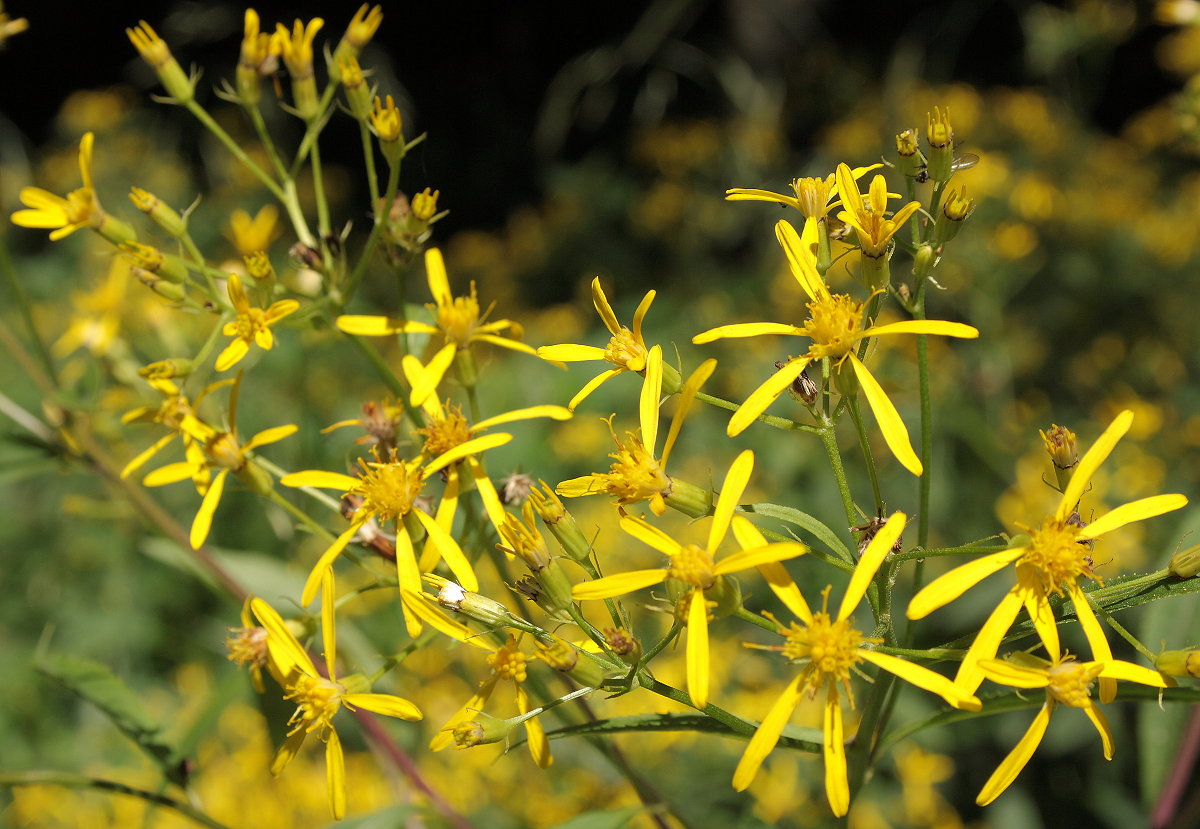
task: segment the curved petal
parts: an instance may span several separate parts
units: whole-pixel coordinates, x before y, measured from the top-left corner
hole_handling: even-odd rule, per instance
[[[1025,553],[1027,548],[1021,547],[987,555],[957,567],[941,575],[922,588],[911,600],[906,614],[909,619],[918,620],[923,618],[931,612],[953,601],[987,577],[1004,568]]]
[[[1105,759],[1111,760],[1115,750],[1111,729],[1105,716],[1096,704],[1090,701],[1084,706],[1084,711],[1096,729],[1101,738]]]
[[[968,339],[978,338],[979,334],[978,330],[971,326],[959,323],[937,320],[905,320],[871,327],[862,333],[864,337],[872,337],[899,334],[937,335]]]
[[[831,682],[828,687],[827,697],[824,705],[823,728],[824,735],[823,748],[825,767],[825,785],[828,801],[835,816],[842,817],[849,811],[849,789],[844,741],[844,727],[839,697],[835,685]]]
[[[323,653],[329,680],[336,682],[336,644],[334,579],[332,569],[326,570],[322,582],[322,604],[321,609]]]
[[[851,352],[848,356],[869,405],[876,417],[885,441],[898,461],[913,474],[919,476],[923,473],[923,467],[911,445],[908,432],[898,412],[884,391],[864,364]]]
[[[666,579],[668,571],[662,568],[651,570],[641,570],[609,576],[601,579],[578,583],[572,587],[572,597],[578,601],[604,599],[627,594],[662,582]]]
[[[725,477],[715,506],[713,518],[707,541],[707,549],[710,554],[714,553],[727,533],[732,516],[738,505],[747,485],[754,466],[754,453],[748,449],[741,452],[730,467]]]
[[[506,433],[494,433],[473,438],[443,453],[426,465],[422,472],[422,477],[426,478],[441,469],[468,457],[508,443],[513,439],[513,435]]]
[[[536,765],[540,768],[548,768],[553,764],[553,758],[548,740],[537,717],[533,717],[524,721],[530,753]],[[529,712],[530,708],[528,697],[519,683],[516,688],[517,703],[519,714],[525,714]]]
[[[213,518],[220,501],[225,483],[229,473],[229,469],[222,469],[214,479],[205,493],[190,530],[189,541],[193,549],[197,549],[203,545],[209,534]]]
[[[1113,660],[1113,655],[1103,629],[1095,615],[1086,595],[1077,583],[1072,583],[1067,587],[1067,592],[1072,601],[1078,620],[1091,649],[1094,661],[1109,662]],[[1102,703],[1112,702],[1116,698],[1117,688],[1116,680],[1111,678],[1101,678],[1099,682],[1099,697]]]
[[[988,680],[1011,687],[1024,689],[1045,688],[1050,684],[1050,676],[1046,670],[1023,666],[1004,659],[981,659],[978,664]]]
[[[1105,662],[1099,675],[1101,677],[1134,682],[1148,686],[1162,688],[1169,687],[1162,674],[1156,670],[1121,660],[1110,660]]]
[[[793,358],[762,384],[740,405],[731,418],[727,427],[727,434],[731,437],[741,433],[769,407],[803,372],[810,360],[807,356]]]
[[[428,594],[402,589],[401,596],[404,607],[422,622],[428,624],[436,630],[456,640],[488,652],[495,651],[465,625],[451,618],[440,610],[440,606]]]
[[[976,801],[978,805],[985,806],[997,798],[1016,778],[1023,769],[1042,740],[1048,725],[1053,705],[1048,700],[1016,746],[996,769],[980,791]]]
[[[452,300],[453,296],[449,285],[447,273],[440,249],[436,248],[430,248],[426,250],[424,259],[427,273],[427,281],[431,295],[438,305],[443,305]]]
[[[1022,568],[1018,567],[1018,581],[1023,584],[1022,597],[1024,606],[1047,652],[1052,659],[1057,659],[1062,651],[1057,626],[1052,607],[1035,579],[1028,579]]]
[[[607,492],[607,484],[605,479],[596,475],[589,475],[561,482],[555,487],[555,493],[564,497],[583,497],[589,495]]]
[[[490,344],[510,350],[528,354],[533,356],[537,356],[537,350],[533,347],[525,343],[510,338],[487,334],[477,334],[470,338],[474,341],[486,342]]]
[[[735,790],[743,791],[749,787],[765,759],[775,747],[783,730],[795,709],[803,697],[802,684],[803,674],[797,674],[775,701],[750,740],[733,775],[732,785]]]
[[[573,413],[567,408],[562,406],[546,404],[518,409],[497,415],[480,421],[472,427],[473,431],[482,431],[492,426],[511,422],[545,417],[560,421],[564,421],[573,418]]]
[[[726,191],[726,201],[757,201],[772,202],[787,205],[799,210],[800,206],[797,198],[771,192],[766,190],[745,188],[734,188]]]
[[[423,526],[438,549],[442,557],[463,588],[471,592],[477,592],[479,588],[477,579],[471,566],[455,539],[432,518],[421,510],[417,509],[412,511]]]
[[[267,602],[255,596],[250,602],[251,610],[260,625],[267,630],[269,651],[270,656],[281,675],[285,677],[297,669],[311,676],[317,676],[316,669],[306,651],[291,632],[282,618]]]
[[[267,308],[264,314],[264,320],[269,325],[273,324],[299,310],[300,306],[298,301],[291,299],[280,300],[275,302]]]
[[[650,290],[645,295],[635,310],[633,318],[633,327],[632,332],[636,341],[644,346],[643,329],[643,322],[656,295],[656,291]]]
[[[420,374],[417,382],[413,383],[410,395],[410,405],[415,406],[423,406],[427,398],[434,393],[454,359],[457,349],[455,343],[449,343],[444,346],[433,356]]]
[[[537,347],[537,356],[550,361],[570,362],[600,360],[605,359],[606,349],[594,346],[570,344],[553,345]]]
[[[374,693],[352,693],[341,696],[344,702],[356,708],[360,708],[380,714],[410,721],[418,721],[423,719],[423,714],[415,704],[405,699],[391,695]]]
[[[802,330],[796,326],[790,324],[763,322],[732,324],[717,327],[696,335],[692,339],[693,344],[704,344],[723,338],[744,338],[765,335],[791,335],[802,336]]]
[[[299,751],[307,733],[304,729],[298,729],[289,735],[273,757],[270,769],[271,776],[278,776]]]
[[[1085,539],[1092,539],[1130,523],[1146,519],[1179,509],[1187,505],[1188,499],[1180,494],[1164,494],[1140,499],[1123,505],[1110,511],[1100,518],[1090,523],[1080,531],[1079,536]]]
[[[690,598],[687,616],[687,641],[686,646],[687,686],[692,703],[697,709],[703,709],[708,701],[710,668],[709,663],[707,605],[703,590],[694,589]]]
[[[342,315],[337,318],[336,323],[338,329],[345,333],[360,336],[386,336],[398,333],[423,333],[432,334],[440,331],[435,327],[424,323],[374,315]]]
[[[621,366],[620,368],[610,369],[603,372],[591,380],[568,402],[568,409],[574,411],[582,401],[609,379],[628,370]]]
[[[663,363],[661,346],[655,345],[649,351],[639,402],[639,419],[642,443],[653,456],[656,443],[659,421],[659,405],[662,393]]]
[[[262,431],[253,436],[242,448],[243,451],[248,451],[258,447],[279,441],[288,437],[298,431],[298,426],[294,424],[286,425],[275,427]]]
[[[865,549],[853,573],[839,608],[837,620],[841,621],[849,617],[861,601],[882,562],[900,536],[906,523],[906,516],[900,512],[894,512],[877,532]]]
[[[335,729],[329,729],[326,741],[326,762],[327,784],[331,810],[334,820],[340,820],[345,817],[346,806],[345,783],[345,767],[344,756],[339,737]]]
[[[797,542],[779,542],[736,552],[727,556],[715,565],[714,573],[718,575],[726,575],[755,567],[760,568],[764,565],[791,559],[805,554],[810,550],[804,545]]]
[[[402,598],[402,610],[407,632],[414,639],[421,634],[423,617],[418,613],[414,612],[410,604],[403,601],[405,595],[419,592],[421,588],[421,572],[411,538],[406,528],[401,524],[395,538],[395,557],[398,585]]]
[[[618,321],[614,312],[602,288],[599,277],[595,277],[591,284],[591,290],[594,307],[611,334],[616,335],[620,333],[622,327]]]
[[[355,521],[339,536],[335,540],[320,557],[307,578],[301,596],[301,605],[306,606],[312,602],[320,586],[324,573],[331,567],[334,560],[354,537],[366,522],[364,517]]]
[[[150,472],[142,480],[143,485],[153,487],[174,483],[192,478],[198,468],[196,464],[185,462],[179,462],[166,465]]]
[[[1117,416],[1080,460],[1073,473],[1060,501],[1056,516],[1060,521],[1065,521],[1074,509],[1095,472],[1112,451],[1131,426],[1133,419],[1133,412],[1125,409]]]
[[[621,529],[655,549],[664,554],[670,556],[677,554],[681,548],[681,544],[661,530],[651,525],[639,517],[627,515],[620,518]]]
[[[1015,587],[1008,592],[986,620],[964,658],[953,680],[967,692],[974,693],[983,680],[984,675],[978,664],[979,660],[993,658],[1004,636],[1012,624],[1023,603],[1021,591]]]
[[[865,660],[873,663],[911,684],[942,697],[948,703],[955,708],[971,711],[981,711],[981,703],[973,694],[966,692],[959,686],[945,676],[895,656],[859,648],[858,654]]]
[[[435,751],[440,751],[454,744],[453,731],[455,727],[472,719],[479,713],[490,697],[499,678],[494,675],[481,684],[478,690],[441,728],[430,743],[430,750]]]
[[[504,522],[506,513],[500,497],[482,465],[474,459],[468,459],[467,463],[478,493],[491,522],[497,529],[497,533]]]
[[[829,296],[829,292],[816,268],[815,259],[793,226],[785,220],[780,220],[775,227],[777,239],[784,250],[792,274],[812,302]]]
[[[691,373],[685,382],[680,392],[661,456],[661,465],[665,467],[682,426],[684,420],[690,412],[694,402],[696,393],[712,374],[717,364],[715,359],[707,359]]]
[[[219,355],[215,363],[214,367],[216,371],[224,371],[232,367],[242,360],[249,351],[249,345],[246,340],[239,337],[232,340],[222,351]]]
[[[121,470],[120,478],[125,479],[143,465],[177,436],[173,432],[166,435],[144,450],[127,463],[125,467]]]
[[[341,473],[331,472],[320,470],[307,470],[286,475],[279,481],[282,485],[293,487],[308,487],[332,489],[347,492],[354,488],[359,482],[358,478]]]

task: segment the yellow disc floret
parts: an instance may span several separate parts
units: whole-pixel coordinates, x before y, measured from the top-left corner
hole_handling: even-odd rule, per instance
[[[475,282],[471,281],[469,296],[454,297],[450,302],[440,298],[435,309],[438,327],[444,331],[448,341],[456,342],[460,348],[466,348],[480,322],[480,310]]]
[[[294,680],[288,683],[284,698],[294,700],[298,707],[288,722],[293,726],[289,735],[303,729],[307,734],[319,729],[323,738],[326,731],[332,728],[332,719],[342,704],[341,696],[345,691],[344,686],[325,678],[312,676],[305,673],[299,673]]]
[[[715,582],[714,564],[711,554],[707,551],[694,544],[686,544],[681,546],[678,552],[671,556],[668,568],[668,574],[670,578],[677,579],[693,587],[703,590],[710,588]]]
[[[1046,594],[1055,593],[1065,596],[1064,589],[1074,583],[1081,576],[1095,579],[1090,554],[1091,548],[1080,536],[1082,526],[1064,521],[1051,516],[1046,519],[1040,529],[1029,531],[1031,541],[1027,551],[1018,562],[1018,568],[1032,569]]]
[[[791,184],[796,196],[800,212],[807,218],[822,218],[828,213],[830,197],[835,181],[835,177],[831,174],[825,178],[809,177],[794,179]]]
[[[844,294],[836,294],[808,303],[810,317],[799,333],[809,337],[814,341],[808,353],[815,359],[828,358],[840,360],[850,353],[861,336],[861,324],[865,305]]]
[[[414,501],[421,492],[423,481],[417,464],[409,464],[397,459],[393,453],[390,461],[364,463],[360,482],[349,492],[363,497],[362,509],[382,521],[399,519],[412,510]]]
[[[493,671],[499,678],[523,682],[527,679],[525,655],[519,651],[517,641],[510,634],[504,646],[498,649],[495,653],[488,656],[487,660]]]
[[[612,336],[605,350],[604,359],[613,364],[635,372],[640,372],[645,369],[648,356],[648,351],[644,344],[629,329],[622,326],[619,332]]]
[[[672,489],[672,481],[666,474],[661,464],[645,446],[639,438],[631,433],[627,433],[628,439],[622,444],[618,442],[618,451],[610,455],[614,460],[609,473],[601,473],[593,476],[602,482],[606,492],[616,498],[619,504],[626,505],[669,495]]]
[[[428,426],[414,431],[425,437],[424,451],[428,455],[435,458],[470,440],[472,436],[470,428],[459,407],[447,404],[445,411],[447,412],[445,419],[432,421]]]
[[[1091,686],[1103,668],[1103,664],[1098,662],[1082,663],[1076,662],[1072,656],[1068,655],[1045,670],[1050,679],[1048,691],[1055,700],[1064,704],[1079,708],[1086,708],[1089,702]]]

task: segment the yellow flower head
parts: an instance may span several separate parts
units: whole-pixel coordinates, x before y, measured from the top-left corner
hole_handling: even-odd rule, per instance
[[[0,4],[0,47],[2,47],[8,39],[27,30],[29,26],[27,18],[13,18],[4,11],[2,2]]]
[[[63,238],[83,227],[101,228],[105,214],[98,200],[93,186],[92,169],[94,134],[88,131],[81,139],[79,150],[79,166],[83,186],[62,197],[36,187],[24,187],[19,194],[20,199],[29,209],[19,210],[10,217],[15,225],[29,228],[51,229],[50,238],[53,242]]]
[[[254,344],[265,350],[270,350],[274,344],[274,336],[270,327],[299,309],[299,302],[289,299],[276,301],[265,309],[251,306],[237,274],[230,274],[227,287],[229,298],[236,313],[235,319],[224,324],[222,334],[234,338],[218,357],[215,366],[217,371],[227,370],[242,360]]]
[[[1013,564],[1017,582],[988,617],[957,672],[956,681],[970,692],[978,688],[985,674],[979,661],[994,658],[1002,639],[1023,605],[1027,609],[1044,646],[1052,655],[1060,652],[1058,628],[1050,601],[1051,594],[1070,598],[1096,661],[1110,660],[1113,654],[1079,581],[1083,578],[1093,578],[1092,542],[1104,534],[1125,525],[1179,509],[1188,504],[1185,496],[1176,494],[1150,496],[1118,507],[1085,525],[1075,510],[1092,477],[1133,422],[1132,411],[1121,412],[1080,460],[1063,492],[1057,510],[1036,528],[1029,528],[1023,544],[960,566],[933,580],[914,596],[907,610],[909,619],[919,619],[954,600],[988,576]],[[1101,701],[1109,702],[1115,694],[1115,682],[1101,681]]]
[[[788,196],[763,190],[734,188],[727,190],[726,199],[732,201],[761,201],[774,202],[794,207],[806,218],[806,232],[824,219],[832,209],[842,204],[841,194],[847,192],[857,193],[857,186],[852,186],[845,190],[845,184],[832,173],[823,178],[807,177],[794,179],[790,184],[795,196]],[[851,182],[856,181],[868,172],[881,168],[881,163],[855,168],[850,172]]]
[[[403,123],[401,115],[391,95],[386,95],[386,103],[377,96],[374,100],[374,107],[369,117],[372,128],[381,142],[385,144],[391,144],[401,141],[403,137],[402,127]]]
[[[296,19],[291,30],[281,23],[277,24],[276,31],[274,35],[279,53],[282,57],[293,82],[313,78],[313,65],[314,55],[313,44],[315,36],[325,23],[322,18],[313,18],[306,26],[301,20]]]
[[[136,28],[126,29],[127,35],[143,59],[155,72],[166,90],[177,102],[189,102],[194,96],[194,80],[184,73],[165,42],[146,21],[141,20]]]
[[[910,683],[938,695],[957,708],[978,711],[981,707],[979,700],[939,674],[899,658],[870,649],[878,640],[865,636],[853,626],[852,615],[864,597],[877,570],[904,529],[905,519],[901,512],[892,515],[867,546],[854,571],[836,616],[827,612],[829,588],[824,591],[822,609],[813,613],[797,590],[786,604],[800,620],[779,631],[786,642],[766,649],[779,651],[801,670],[772,706],[752,737],[734,773],[733,787],[741,792],[746,789],[777,742],[792,713],[806,692],[811,698],[824,691],[824,750],[826,795],[835,816],[847,814],[850,798],[845,752],[844,726],[840,700],[842,690],[853,708],[853,698],[849,683],[851,670],[862,661],[870,662]]]
[[[364,3],[356,11],[335,51],[335,66],[342,57],[347,55],[356,57],[374,36],[382,23],[383,17],[382,7],[378,5],[374,6]]]
[[[895,196],[887,192],[885,180],[880,174],[875,176],[865,196],[859,192],[851,171],[845,164],[840,164],[836,173],[845,210],[838,214],[838,218],[854,229],[862,254],[876,259],[886,254],[893,236],[921,206],[919,202],[911,201],[888,218],[887,201]]]
[[[1065,705],[1083,710],[1101,737],[1105,758],[1110,760],[1114,752],[1112,734],[1106,718],[1091,696],[1091,687],[1098,677],[1102,683],[1124,680],[1159,688],[1166,687],[1167,683],[1158,671],[1108,657],[1089,662],[1078,662],[1069,654],[1060,655],[1057,647],[1048,649],[1052,659],[1048,661],[1025,653],[1012,654],[1007,660],[985,659],[980,662],[980,667],[985,676],[992,681],[1019,689],[1045,688],[1046,701],[1031,725],[1012,752],[1003,760],[981,790],[977,798],[978,805],[988,805],[1015,780],[1038,746],[1047,729],[1052,713],[1057,705]]]

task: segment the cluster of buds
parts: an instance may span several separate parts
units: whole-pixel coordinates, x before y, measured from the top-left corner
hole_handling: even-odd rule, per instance
[[[438,209],[439,191],[426,188],[409,199],[404,193],[397,193],[391,203],[380,205],[387,211],[384,220],[384,236],[392,261],[406,261],[421,252],[432,233],[432,225],[447,215],[448,211]]]

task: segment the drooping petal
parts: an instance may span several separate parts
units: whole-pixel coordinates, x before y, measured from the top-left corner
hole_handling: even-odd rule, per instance
[[[1043,645],[1051,659],[1059,659],[1061,649],[1057,626],[1052,609],[1040,583],[1037,574],[1018,565],[1017,572],[1018,582],[1021,586],[1022,601]]]
[[[1025,553],[1027,548],[1021,547],[987,555],[957,567],[941,575],[922,588],[912,599],[907,609],[907,618],[914,620],[919,620],[935,610],[953,601],[987,577],[1004,568]]]
[[[572,597],[578,601],[604,599],[627,594],[660,583],[666,579],[668,570],[661,569],[631,571],[577,584],[572,587]]]
[[[442,558],[463,588],[472,592],[478,591],[478,581],[471,566],[454,538],[432,518],[420,509],[411,511],[425,528],[431,539],[437,546]]]
[[[785,253],[792,274],[811,301],[816,301],[828,297],[829,292],[816,268],[815,259],[811,252],[793,226],[785,220],[780,220],[775,227],[777,238]]]
[[[1089,700],[1083,709],[1096,729],[1102,741],[1104,755],[1106,760],[1111,760],[1115,750],[1111,729],[1105,716],[1098,706],[1093,702]]]
[[[1092,539],[1130,523],[1146,519],[1179,509],[1187,505],[1188,499],[1180,494],[1164,494],[1140,499],[1120,506],[1110,511],[1100,518],[1090,523],[1080,531],[1079,536],[1084,539]]]
[[[439,751],[450,746],[454,743],[453,733],[454,727],[476,718],[491,695],[498,681],[498,677],[494,675],[480,685],[479,689],[442,727],[430,743],[430,750]]]
[[[359,483],[359,479],[345,474],[320,470],[307,470],[286,475],[279,481],[282,485],[299,488],[304,487],[323,488],[339,490],[345,492],[350,490]]]
[[[767,562],[758,565],[758,570],[780,601],[798,618],[810,625],[813,618],[810,609],[794,581],[783,566],[776,562]],[[754,524],[742,515],[734,515],[732,522],[732,529],[739,545],[744,549],[767,546],[767,540]]]
[[[1135,682],[1146,685],[1159,688],[1168,687],[1168,684],[1161,673],[1155,670],[1132,663],[1120,660],[1106,660],[1103,664],[1099,677]]]
[[[366,515],[352,522],[352,523],[330,546],[322,555],[308,576],[301,595],[301,605],[306,606],[312,602],[320,586],[323,575],[333,562],[366,522]]]
[[[733,775],[732,785],[735,790],[743,791],[749,787],[765,759],[775,747],[784,728],[803,696],[802,687],[803,674],[798,674],[791,681],[781,694],[775,701],[750,740]]]
[[[977,797],[976,803],[981,806],[987,805],[997,798],[1016,778],[1023,769],[1040,743],[1046,731],[1054,704],[1048,700],[1018,743],[997,768],[983,787]]]
[[[710,669],[709,664],[707,605],[703,590],[695,589],[690,597],[687,618],[687,643],[686,647],[687,685],[692,704],[699,709],[703,709],[708,703]]]
[[[877,570],[900,536],[906,522],[905,514],[897,511],[891,515],[868,544],[853,573],[842,600],[837,617],[838,622],[847,618],[854,612],[865,594]]]
[[[1123,410],[1113,421],[1079,461],[1063,494],[1055,516],[1061,521],[1065,521],[1074,509],[1084,491],[1090,483],[1093,475],[1131,426],[1133,419],[1133,411]]]
[[[800,206],[797,198],[771,192],[766,190],[745,188],[735,188],[726,190],[726,201],[759,201],[772,202],[787,205],[799,210]]]
[[[666,467],[669,457],[682,426],[683,422],[692,408],[696,394],[705,381],[711,376],[717,364],[715,359],[707,359],[691,373],[685,382],[680,392],[661,456],[661,466]]]
[[[278,776],[298,752],[303,743],[307,732],[303,729],[298,729],[287,737],[274,756],[270,768],[271,776]]]
[[[196,464],[184,462],[179,462],[166,465],[150,472],[142,480],[143,485],[151,487],[165,485],[192,478],[198,469]]]
[[[325,661],[329,680],[336,682],[336,656],[335,606],[334,579],[332,569],[326,571],[322,583],[322,605],[321,610],[323,646],[324,650],[323,657]]]
[[[864,365],[852,351],[848,356],[865,397],[878,422],[885,441],[898,461],[913,474],[919,476],[923,473],[923,467],[911,445],[908,432],[898,412],[882,388]]]
[[[839,697],[835,685],[830,681],[824,706],[823,727],[823,749],[825,768],[825,785],[827,797],[833,813],[836,817],[843,817],[849,810],[849,789],[844,740],[844,726]]]
[[[969,693],[974,693],[985,677],[978,664],[979,660],[994,657],[1002,640],[1023,604],[1020,588],[1015,587],[1008,592],[986,620],[964,658],[953,680]]]
[[[723,482],[714,510],[714,514],[707,541],[707,549],[710,554],[715,552],[728,531],[730,521],[738,505],[747,485],[754,466],[754,453],[748,449],[741,452],[730,467]]]
[[[873,337],[899,334],[937,335],[968,339],[978,338],[979,334],[978,330],[971,326],[959,323],[939,320],[906,320],[871,327],[864,332],[863,336]]]
[[[275,427],[262,431],[253,436],[246,444],[241,447],[243,451],[248,451],[258,447],[282,440],[298,431],[298,426],[294,424],[286,425]]]
[[[780,542],[743,550],[727,556],[715,565],[714,573],[718,575],[726,575],[751,568],[795,558],[808,553],[808,548],[799,542]]]
[[[216,371],[224,371],[232,367],[242,360],[249,351],[249,345],[246,340],[239,337],[232,340],[222,351],[218,356],[214,366]]]
[[[535,348],[525,343],[510,338],[498,336],[490,334],[482,334],[478,333],[470,338],[474,341],[485,342],[495,346],[501,347],[510,350],[528,354],[532,356],[537,356],[537,352]]]
[[[661,346],[656,345],[649,351],[644,378],[639,400],[639,422],[641,430],[641,439],[643,444],[651,454],[654,454],[659,422],[659,404],[662,392],[663,366]]]
[[[717,327],[696,335],[692,339],[693,344],[705,344],[723,338],[743,338],[766,335],[787,335],[802,336],[801,328],[790,324],[763,322],[732,324]]]
[[[1110,662],[1114,658],[1103,629],[1095,615],[1086,595],[1077,583],[1073,582],[1067,586],[1067,592],[1072,601],[1078,620],[1091,649],[1093,661]],[[1115,699],[1117,691],[1117,681],[1111,678],[1101,678],[1098,683],[1099,697],[1102,703],[1109,703]]]
[[[135,471],[142,466],[176,437],[176,433],[170,433],[158,440],[144,451],[140,453],[127,463],[120,473],[120,478],[125,479]]]
[[[467,464],[478,493],[490,520],[497,529],[503,524],[505,513],[503,504],[492,482],[483,466],[473,458],[467,458]]]
[[[428,594],[402,589],[401,596],[404,608],[422,622],[427,624],[442,633],[456,640],[489,652],[494,651],[484,641],[463,624],[451,618],[440,610],[440,606]]]
[[[574,411],[582,401],[609,379],[629,370],[621,366],[620,368],[610,369],[603,372],[587,383],[568,403],[568,409]]]
[[[537,716],[524,721],[530,753],[536,765],[540,768],[548,768],[553,764],[553,758],[548,740]],[[516,689],[518,709],[521,714],[529,713],[530,708],[528,697],[523,688],[518,684]]]
[[[808,357],[798,357],[791,359],[780,369],[754,391],[739,407],[732,416],[727,427],[727,434],[731,437],[741,433],[769,407],[803,372],[810,361]]]
[[[251,598],[251,610],[260,625],[267,630],[269,655],[281,675],[285,677],[297,669],[311,676],[317,676],[316,669],[306,651],[295,638],[280,615],[266,602],[259,597]]]
[[[346,807],[344,754],[336,730],[329,729],[326,741],[326,762],[327,784],[331,810],[334,820],[341,820],[345,815]]]
[[[628,515],[620,518],[620,526],[626,532],[667,556],[676,555],[681,548],[681,544],[661,530],[651,525],[639,517]]]
[[[342,695],[343,702],[355,708],[360,708],[380,714],[410,721],[418,721],[423,719],[423,714],[415,704],[403,698],[387,694],[369,693],[351,693]]]
[[[978,661],[980,668],[988,679],[1001,684],[1017,688],[1030,689],[1047,687],[1050,683],[1050,676],[1046,670],[1025,666],[1003,659],[982,659]]]
[[[955,708],[971,711],[979,711],[982,703],[972,694],[964,691],[961,687],[942,675],[923,667],[894,656],[864,649],[859,649],[858,654],[865,660],[873,663],[915,686],[938,695]]]
[[[203,545],[209,534],[213,518],[222,496],[224,485],[229,473],[229,469],[222,469],[214,479],[205,493],[191,527],[189,539],[192,549],[197,549]]]
[[[422,472],[422,477],[426,478],[440,470],[457,462],[469,456],[479,454],[490,449],[506,444],[512,440],[513,436],[507,433],[493,433],[473,438],[443,453],[426,465]]]

